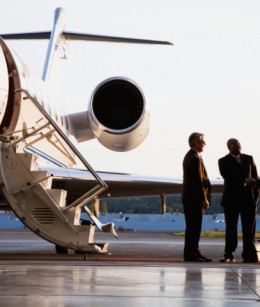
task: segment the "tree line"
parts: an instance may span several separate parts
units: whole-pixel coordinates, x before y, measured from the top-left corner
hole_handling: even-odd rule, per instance
[[[100,212],[104,214],[107,213],[120,213],[118,212],[133,214],[161,214],[161,208],[160,197],[154,196],[146,197],[138,197],[116,198],[105,198],[100,200]],[[183,213],[182,201],[181,200],[181,195],[171,195],[166,197],[166,213]],[[205,211],[205,214],[214,214],[223,213],[223,209],[221,206],[221,194],[213,194],[211,198],[211,204],[210,208]]]

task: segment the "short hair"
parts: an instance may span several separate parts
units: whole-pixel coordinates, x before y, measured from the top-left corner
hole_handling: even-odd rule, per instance
[[[230,138],[229,140],[228,138],[227,145],[228,149],[230,149],[230,145],[234,143],[240,146],[241,148],[241,145],[238,139],[234,138]]]
[[[204,134],[198,132],[194,132],[189,136],[188,143],[189,141],[189,146],[192,147],[195,145],[196,141],[200,140],[201,136],[204,136]]]
[[[234,138],[231,138],[227,140],[227,147],[229,147],[230,143],[239,142],[238,139]]]

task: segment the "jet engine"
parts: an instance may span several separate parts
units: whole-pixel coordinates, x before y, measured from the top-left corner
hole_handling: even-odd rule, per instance
[[[107,79],[97,86],[93,93],[89,104],[88,111],[75,114],[70,114],[68,117],[70,125],[70,133],[75,136],[78,142],[85,141],[95,137],[99,140],[99,142],[107,148],[116,151],[127,151],[133,149],[143,142],[148,133],[149,127],[149,111],[143,94],[140,88],[132,81],[125,78],[117,77],[115,78]]]

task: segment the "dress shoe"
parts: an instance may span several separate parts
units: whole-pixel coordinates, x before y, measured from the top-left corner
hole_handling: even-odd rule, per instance
[[[204,259],[205,262],[211,262],[212,260],[212,259],[205,257],[201,255],[199,257],[203,259]]]
[[[228,263],[234,263],[235,261],[233,254],[226,256],[225,257],[220,259],[219,261],[221,262]]]
[[[204,259],[200,257],[193,257],[189,258],[184,258],[184,261],[187,262],[205,262],[205,259]]]

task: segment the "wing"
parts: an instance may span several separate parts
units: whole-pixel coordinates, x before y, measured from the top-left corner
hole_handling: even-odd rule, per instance
[[[182,190],[182,180],[180,179],[157,177],[134,175],[125,173],[105,172],[99,171],[97,173],[100,178],[108,184],[107,189],[100,193],[99,198],[111,198],[147,196],[168,195],[181,194]],[[66,190],[68,194],[68,198],[77,198],[84,194],[86,190],[89,190],[95,186],[96,182],[90,172],[86,170],[67,168],[52,168],[44,167],[40,169],[52,174],[53,178],[52,183],[52,189],[62,189]],[[223,190],[223,180],[211,180],[212,188],[212,193],[221,193]],[[2,208],[6,205],[2,203],[0,206]],[[0,196],[0,200],[4,201],[4,198]]]
[[[119,197],[142,196],[150,196],[163,194],[166,195],[181,193],[182,187],[182,181],[177,179],[164,178],[141,176],[123,173],[97,172],[98,176],[107,183],[108,188],[99,195],[100,198],[109,197]],[[84,193],[84,191],[92,188],[96,184],[89,172],[84,170],[58,168],[54,169],[48,168],[46,171],[53,174],[53,188],[65,189],[68,193],[68,195],[75,194],[79,196]]]
[[[124,173],[106,172],[102,172],[98,171],[97,173],[100,178],[108,184],[108,188],[98,195],[99,198],[109,198],[134,197],[168,195],[181,194],[182,192],[182,179],[174,178],[168,178],[136,175]],[[52,188],[62,189],[66,190],[69,196],[80,197],[86,189],[88,190],[95,186],[95,182],[92,175],[87,170],[56,168],[46,168],[43,170],[53,174],[53,179]],[[223,190],[223,179],[217,179],[215,180],[211,180],[211,189],[212,193],[221,193]]]

